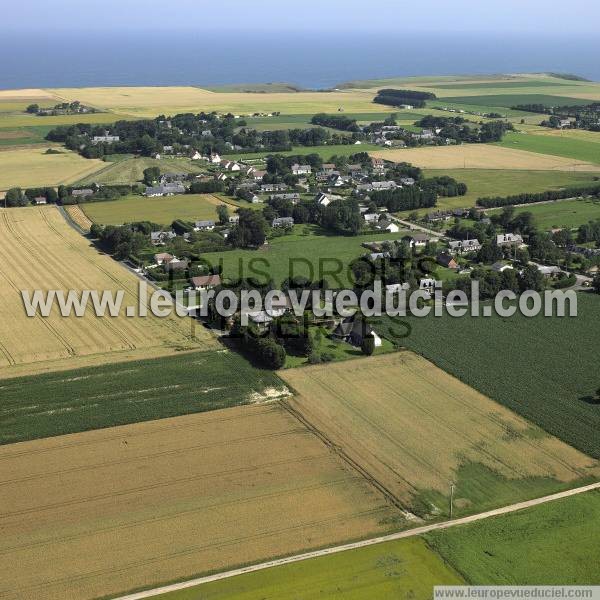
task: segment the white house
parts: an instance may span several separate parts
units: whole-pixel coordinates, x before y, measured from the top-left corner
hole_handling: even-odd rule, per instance
[[[378,222],[377,229],[387,231],[392,233],[396,233],[400,231],[400,230],[399,226],[395,223],[391,221],[385,220],[383,220]]]
[[[323,206],[327,206],[335,200],[341,200],[342,198],[341,196],[333,195],[334,194],[319,193],[316,197],[316,202]]]

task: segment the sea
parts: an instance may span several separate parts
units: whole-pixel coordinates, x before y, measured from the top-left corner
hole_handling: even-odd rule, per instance
[[[329,33],[242,32],[238,31],[216,33],[168,31],[127,32],[123,31],[54,33],[48,32],[31,34],[3,32],[0,55],[0,88],[166,85],[218,86],[223,84],[284,82],[310,89],[330,89],[345,81],[403,76],[535,72],[573,73],[600,82],[600,36],[582,36],[498,34],[480,34],[455,32],[435,33],[419,32],[417,26],[406,23],[395,33],[371,33],[333,31]]]

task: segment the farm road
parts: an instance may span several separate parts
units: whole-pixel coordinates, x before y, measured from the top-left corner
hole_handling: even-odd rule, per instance
[[[452,520],[418,527],[413,529],[361,541],[265,562],[229,571],[123,596],[115,600],[141,600],[162,594],[188,588],[207,583],[269,568],[283,565],[382,543],[421,535],[431,531],[463,525],[489,518],[506,514],[587,492],[600,489],[600,482],[599,482],[557,493],[473,515]]]

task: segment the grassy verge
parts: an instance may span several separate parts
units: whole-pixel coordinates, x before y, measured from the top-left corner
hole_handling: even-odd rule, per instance
[[[597,561],[600,551],[600,492],[593,491],[587,493],[549,503],[512,514],[442,531],[430,532],[425,537],[431,548],[438,552],[444,560],[455,568],[473,585],[600,585],[600,572]]]

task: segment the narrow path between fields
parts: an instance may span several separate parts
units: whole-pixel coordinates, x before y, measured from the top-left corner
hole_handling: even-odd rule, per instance
[[[514,504],[478,514],[447,521],[419,527],[405,531],[329,548],[265,562],[208,576],[156,588],[119,597],[115,600],[140,600],[169,592],[180,590],[244,574],[301,561],[396,540],[417,536],[432,531],[462,525],[505,514],[594,490],[600,489],[600,481],[592,484],[557,493],[531,500]]]

